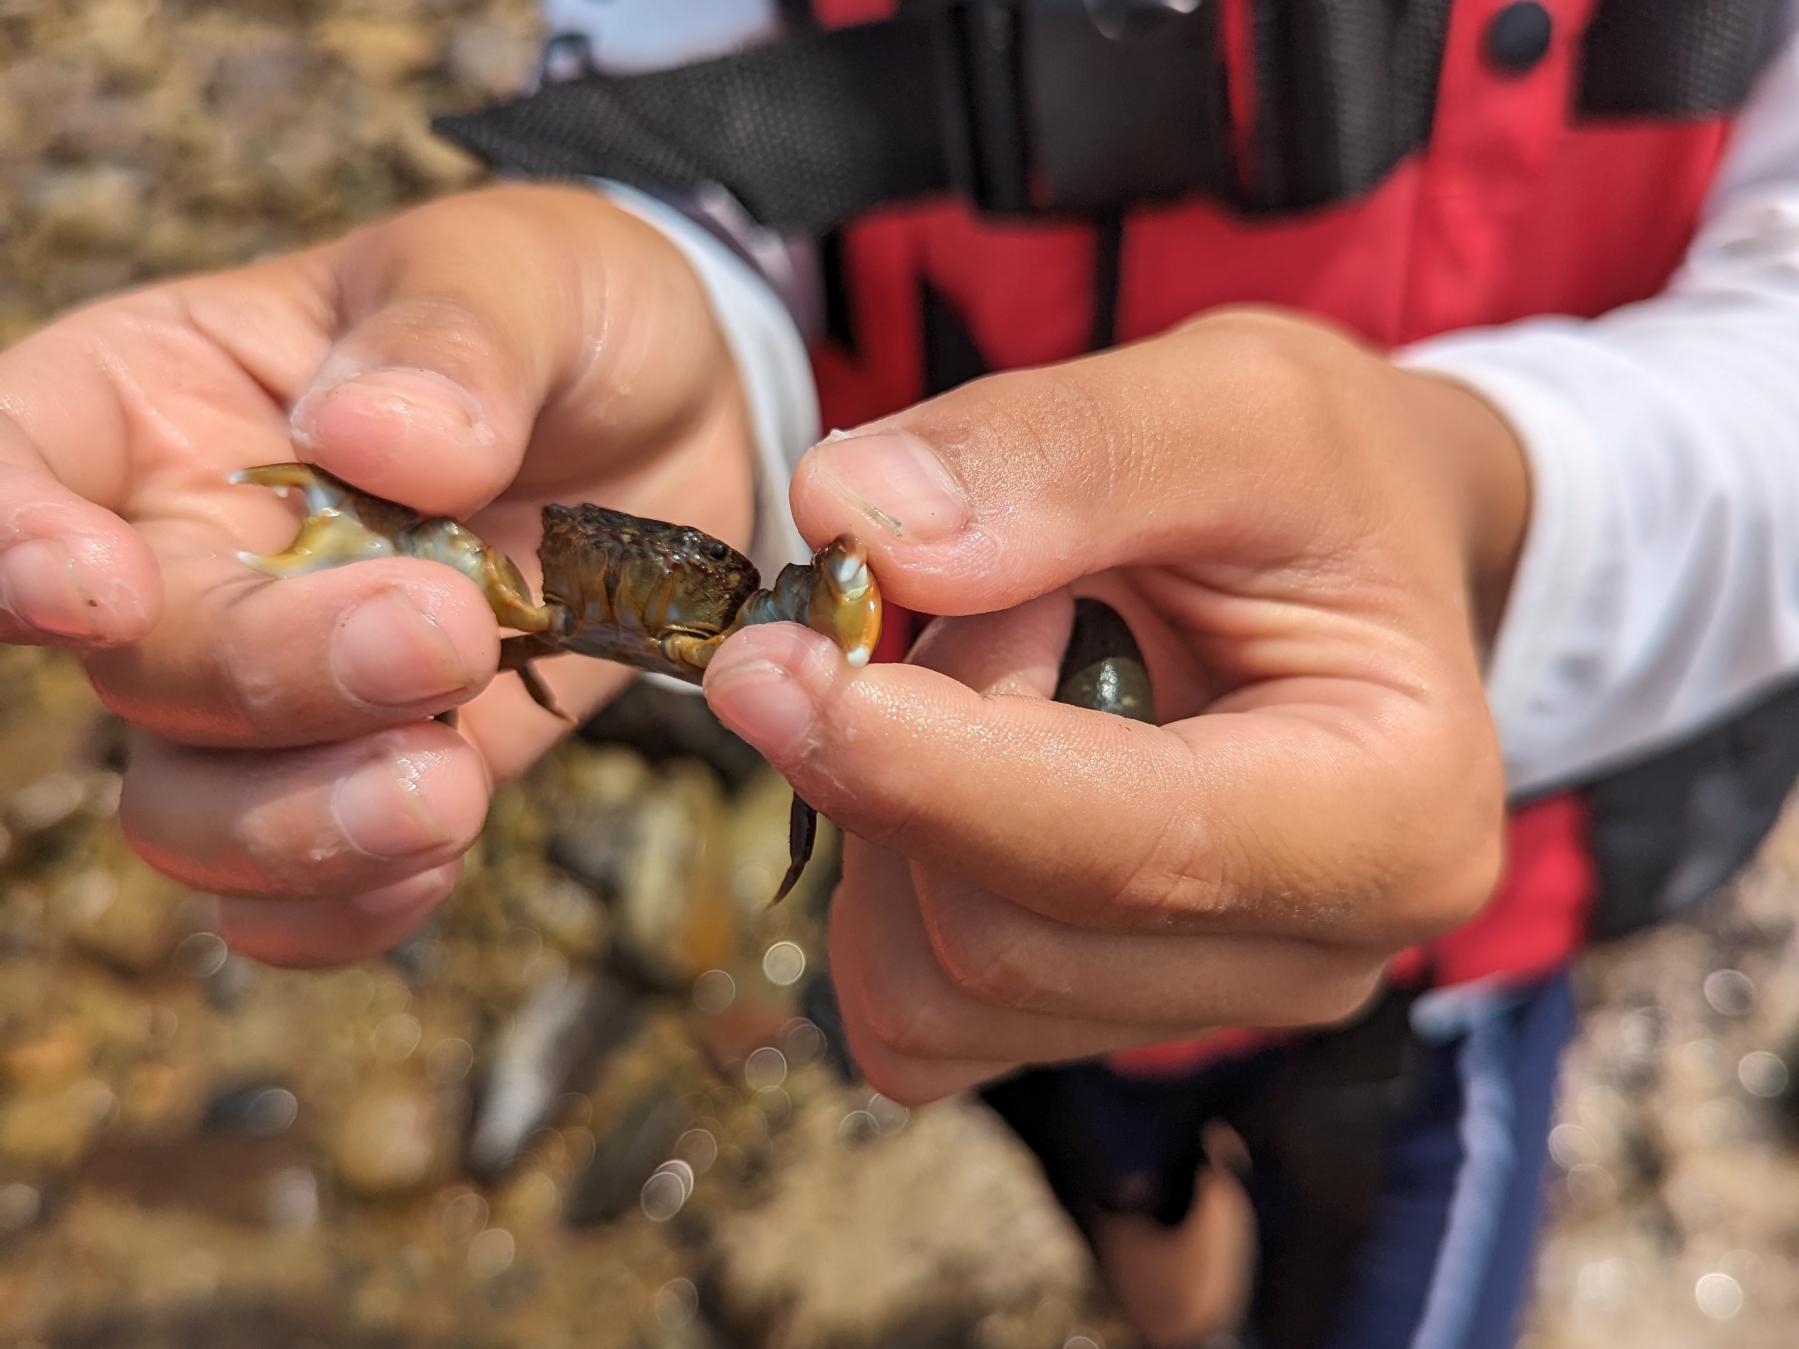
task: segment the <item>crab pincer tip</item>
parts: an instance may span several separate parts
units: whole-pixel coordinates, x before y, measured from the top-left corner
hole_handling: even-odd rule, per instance
[[[839,589],[848,592],[858,592],[867,586],[866,548],[856,539],[846,535],[836,540],[829,563],[832,578]]]

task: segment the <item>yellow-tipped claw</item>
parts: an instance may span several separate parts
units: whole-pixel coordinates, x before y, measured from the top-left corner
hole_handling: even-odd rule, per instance
[[[882,607],[879,587],[867,563],[867,549],[856,537],[842,534],[817,551],[812,562],[814,581],[808,618],[809,626],[831,637],[841,646],[850,665],[858,667],[868,664],[880,636]]]
[[[299,462],[247,467],[230,474],[231,483],[267,487],[284,497],[290,489],[301,491],[306,511],[294,541],[281,553],[262,555],[241,551],[235,555],[246,565],[269,576],[286,577],[321,570],[354,561],[394,555],[395,541],[368,527],[358,516],[359,499],[372,500],[323,471]]]
[[[289,489],[298,489],[303,493],[307,514],[316,514],[331,510],[354,512],[354,498],[360,494],[333,476],[310,465],[293,462],[242,468],[229,475],[229,481],[238,485],[256,485],[270,488],[283,497]]]

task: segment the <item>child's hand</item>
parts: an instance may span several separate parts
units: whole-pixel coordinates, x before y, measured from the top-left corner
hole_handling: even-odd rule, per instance
[[[225,935],[249,954],[291,963],[348,959],[393,945],[445,896],[483,819],[491,782],[528,764],[561,730],[512,679],[496,682],[497,626],[476,588],[446,567],[399,559],[271,582],[234,560],[235,550],[277,551],[292,537],[294,516],[266,490],[227,485],[234,468],[301,457],[418,510],[468,518],[531,573],[537,511],[545,500],[592,499],[693,524],[743,544],[751,519],[749,435],[736,376],[700,284],[670,243],[594,194],[573,189],[509,188],[445,200],[307,253],[124,295],[75,313],[0,355],[0,641],[75,647],[102,698],[138,728],[122,811],[132,844],[160,869],[226,896]],[[562,707],[589,709],[626,676],[606,663],[571,660],[546,669]],[[427,718],[464,703],[460,735]]]
[[[1394,951],[1469,917],[1495,882],[1501,849],[1503,773],[1480,679],[1479,639],[1495,629],[1527,514],[1523,455],[1503,422],[1473,394],[1394,366],[1311,322],[1241,311],[1211,316],[1164,337],[1060,367],[992,377],[811,452],[794,481],[795,517],[809,539],[853,529],[867,542],[886,596],[940,620],[907,664],[850,671],[817,636],[790,624],[747,630],[723,646],[705,682],[712,706],[792,780],[800,795],[853,833],[832,915],[831,964],[853,1049],[874,1085],[903,1101],[929,1100],[1023,1063],[1082,1057],[1220,1026],[1315,1024],[1354,1012]],[[1067,585],[1102,591],[1135,627],[1155,683],[1162,728],[1049,702],[1071,619]]]

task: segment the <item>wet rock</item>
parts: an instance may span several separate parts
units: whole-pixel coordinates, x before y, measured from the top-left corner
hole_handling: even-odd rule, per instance
[[[856,1101],[833,1095],[813,1100],[793,1127],[810,1162],[778,1172],[766,1204],[720,1218],[715,1235],[718,1287],[728,1329],[750,1342],[805,1346],[841,1344],[926,1345],[975,1342],[972,1329],[987,1316],[1031,1309],[1081,1285],[1089,1266],[1085,1246],[1042,1188],[1031,1159],[994,1118],[973,1105],[947,1104],[914,1114],[903,1129],[852,1149],[839,1142],[846,1111]],[[1056,1337],[1036,1342],[1058,1344],[1074,1329],[1065,1321]]]
[[[360,80],[372,84],[391,84],[423,72],[438,62],[442,49],[442,33],[435,26],[396,20],[346,15],[328,18],[316,29],[317,44],[350,69]]]
[[[688,759],[704,762],[733,790],[767,769],[758,752],[723,727],[701,697],[640,678],[581,727],[580,735],[591,743],[628,746],[653,764]]]
[[[560,826],[550,839],[548,858],[601,896],[616,896],[625,885],[633,852],[638,846],[637,813],[629,804],[594,804]]]
[[[203,906],[196,904],[188,888],[163,876],[137,860],[120,853],[107,869],[86,872],[77,877],[66,900],[71,918],[70,939],[82,952],[123,973],[141,975],[167,967],[174,952],[204,918]]]
[[[801,936],[817,926],[840,873],[840,841],[837,829],[827,820],[819,819],[813,855],[789,896],[773,911],[769,904],[790,863],[790,825],[794,796],[788,784],[771,769],[763,769],[735,797],[729,817],[727,844],[732,894],[741,915],[752,928],[780,928],[783,935]]]
[[[580,974],[541,987],[494,1035],[465,1150],[465,1161],[472,1174],[491,1183],[512,1169],[532,1135],[549,1121],[560,1098],[569,1091],[578,1074],[591,1070],[600,1057],[621,1043],[635,1024],[628,994],[616,984],[593,975]]]
[[[517,888],[519,921],[539,931],[545,943],[573,960],[589,962],[605,949],[608,933],[605,913],[590,890],[571,878],[548,873],[540,879]]]
[[[46,774],[14,792],[7,804],[9,817],[16,833],[28,837],[54,829],[74,818],[86,800],[85,783],[77,772],[59,771]]]
[[[78,1173],[81,1186],[121,1198],[147,1210],[176,1210],[202,1214],[230,1223],[256,1226],[283,1225],[295,1216],[292,1196],[282,1194],[296,1172],[305,1172],[305,1154],[294,1138],[271,1135],[215,1132],[171,1139],[139,1138],[110,1139],[95,1150]]]
[[[253,1082],[228,1088],[214,1095],[206,1105],[201,1118],[201,1131],[216,1134],[241,1134],[254,1137],[273,1138],[285,1133],[295,1124],[299,1109],[296,1095],[281,1083]]]
[[[616,926],[614,951],[629,967],[670,990],[684,992],[704,971],[728,967],[734,961],[739,933],[736,909],[729,891],[723,832],[723,801],[715,777],[694,765],[673,765],[641,803],[636,820],[636,845],[612,905]]]
[[[567,1222],[578,1227],[608,1223],[640,1208],[645,1202],[645,1187],[670,1157],[684,1126],[685,1112],[676,1097],[656,1092],[629,1105],[613,1126],[598,1137],[593,1157],[573,1187],[566,1211]]]
[[[104,1082],[94,1078],[82,1078],[55,1091],[0,1100],[0,1154],[20,1163],[45,1165],[58,1170],[70,1167],[87,1152],[100,1131],[117,1110],[117,1098]]]
[[[388,964],[402,973],[410,983],[418,983],[426,979],[437,971],[441,962],[442,946],[437,934],[438,923],[435,918],[414,936],[386,953],[382,958]]]
[[[19,1181],[0,1184],[0,1242],[25,1231],[36,1223],[42,1210],[42,1197],[38,1187]]]
[[[141,216],[147,185],[141,172],[126,166],[102,164],[51,170],[41,174],[26,194],[25,206],[37,229],[59,246],[116,247],[128,241]]]
[[[459,25],[450,36],[446,61],[449,73],[463,86],[497,98],[510,95],[523,86],[534,68],[540,49],[537,34],[517,24],[504,22],[497,16],[482,16]]]
[[[417,1191],[441,1174],[448,1157],[449,1130],[440,1099],[430,1088],[401,1079],[368,1083],[349,1101],[337,1123],[328,1148],[338,1178],[352,1190],[366,1197],[383,1197]]]
[[[14,1093],[29,1094],[59,1088],[83,1075],[90,1066],[90,1049],[74,1020],[63,1019],[32,1036],[0,1049],[0,1083]]]

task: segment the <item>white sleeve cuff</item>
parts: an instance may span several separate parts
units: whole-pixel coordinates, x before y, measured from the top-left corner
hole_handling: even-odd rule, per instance
[[[1553,388],[1507,366],[1504,346],[1479,333],[1433,339],[1396,355],[1400,364],[1455,380],[1487,399],[1507,422],[1524,450],[1530,479],[1531,511],[1524,546],[1486,672],[1487,699],[1499,733],[1511,791],[1522,792],[1548,785],[1558,774],[1558,747],[1564,743],[1570,718],[1581,713],[1571,696],[1591,678],[1568,679],[1570,661],[1576,661],[1583,605],[1615,551],[1602,546],[1608,523],[1606,471],[1591,424],[1580,409]]]

